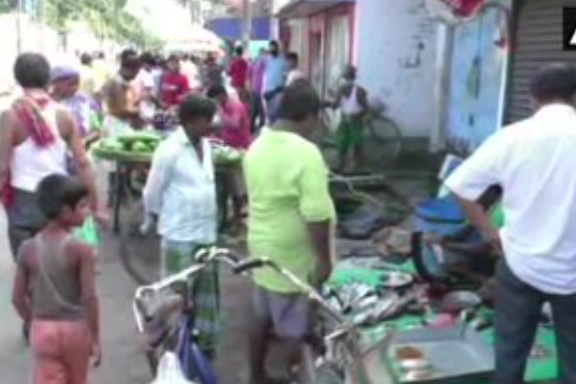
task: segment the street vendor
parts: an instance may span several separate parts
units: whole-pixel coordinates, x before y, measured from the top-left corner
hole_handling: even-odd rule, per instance
[[[248,242],[250,255],[254,257],[268,257],[282,267],[289,270],[304,281],[320,286],[329,278],[332,268],[331,230],[335,217],[335,211],[328,187],[328,171],[321,154],[315,145],[306,139],[317,126],[317,120],[320,109],[320,99],[311,84],[304,80],[297,80],[285,89],[279,108],[277,122],[258,137],[245,156],[244,168],[250,205]],[[253,299],[256,318],[250,333],[251,359],[251,384],[267,384],[269,381],[265,373],[265,363],[271,332],[279,337],[291,352],[288,360],[289,370],[300,362],[303,343],[311,328],[311,308],[308,298],[300,289],[271,269],[255,270]]]
[[[212,99],[216,102],[220,125],[217,135],[223,140],[224,144],[232,148],[243,151],[247,150],[252,141],[252,136],[250,130],[250,118],[245,106],[241,101],[229,97],[225,87],[222,85],[213,85],[208,91],[208,97]],[[241,227],[242,214],[242,210],[247,200],[243,175],[241,167],[237,167],[232,169],[228,170],[225,184],[227,188],[227,192],[231,193],[233,205],[233,223],[236,228]]]
[[[458,196],[471,221],[485,238],[502,257],[496,274],[497,286],[495,331],[496,349],[496,369],[495,382],[499,384],[523,384],[528,359],[532,350],[541,317],[541,307],[548,302],[552,308],[556,335],[560,373],[559,384],[576,383],[576,226],[576,173],[573,166],[576,161],[576,111],[572,105],[576,92],[576,68],[568,64],[550,64],[539,70],[531,80],[530,89],[536,112],[532,117],[498,131],[490,138],[463,164],[447,180],[447,187]],[[498,231],[477,199],[491,185],[501,185],[503,192],[503,208],[506,218],[504,227]]]
[[[469,223],[465,223],[455,231],[439,236],[435,232],[426,233],[423,240],[431,246],[430,250],[439,254],[434,255],[443,265],[442,275],[454,276],[479,286],[486,286],[494,275],[496,262],[498,258],[490,244],[484,240],[475,227]],[[490,188],[480,197],[479,202],[489,214],[492,225],[499,229],[505,224],[500,200],[501,191],[498,185]],[[435,244],[441,248],[434,248]]]
[[[12,254],[16,255],[22,243],[26,240],[35,236],[46,222],[36,203],[36,190],[40,181],[50,174],[67,174],[67,155],[71,154],[78,176],[88,189],[90,206],[96,219],[100,221],[104,220],[104,215],[100,208],[94,181],[95,177],[88,159],[80,133],[73,115],[53,101],[48,94],[51,71],[49,63],[44,56],[34,53],[25,53],[17,58],[14,68],[15,79],[22,88],[23,93],[0,118],[0,188],[8,219],[8,233]]]
[[[79,92],[80,80],[80,72],[71,67],[61,66],[53,68],[51,78],[51,95],[54,100],[67,108],[75,118],[79,132],[84,141],[86,148],[100,137],[100,119],[98,110],[96,104],[90,99]]]
[[[180,128],[160,144],[154,155],[148,179],[143,194],[144,205],[146,212],[158,220],[158,231],[162,239],[161,275],[165,277],[178,272],[194,264],[194,255],[200,248],[214,244],[217,234],[217,216],[214,168],[211,145],[207,137],[212,133],[212,121],[216,111],[216,105],[204,96],[186,96],[179,108]],[[219,296],[217,267],[210,265],[195,280],[194,298],[196,318],[196,325],[200,333],[200,345],[209,356],[214,356],[216,345],[216,337],[219,328],[218,319]]]
[[[114,137],[131,132],[135,129],[140,129],[144,126],[144,121],[141,115],[140,103],[141,97],[141,91],[137,77],[141,68],[141,63],[139,55],[131,49],[124,50],[120,57],[120,68],[118,73],[113,78],[106,82],[99,94],[104,104],[104,108],[105,116],[103,126],[103,136]]]

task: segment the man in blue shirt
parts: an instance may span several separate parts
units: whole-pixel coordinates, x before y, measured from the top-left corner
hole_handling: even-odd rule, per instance
[[[282,90],[285,85],[288,66],[284,58],[280,53],[279,43],[276,41],[271,41],[269,45],[269,54],[265,60],[263,93],[266,104],[266,112],[269,124],[273,123],[276,119],[276,113],[277,107]]]

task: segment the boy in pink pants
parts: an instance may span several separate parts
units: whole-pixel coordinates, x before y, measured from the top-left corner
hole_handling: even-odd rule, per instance
[[[90,356],[95,366],[99,365],[101,358],[99,338],[99,314],[98,301],[95,288],[94,251],[92,247],[73,238],[72,230],[83,223],[87,215],[87,188],[75,178],[62,175],[51,175],[42,180],[38,188],[38,206],[49,222],[38,235],[23,244],[18,255],[18,263],[13,292],[13,302],[16,309],[25,322],[31,322],[31,345],[34,361],[34,384],[86,384]]]

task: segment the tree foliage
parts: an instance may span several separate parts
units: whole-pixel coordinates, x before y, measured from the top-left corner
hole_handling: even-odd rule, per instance
[[[127,0],[35,0],[32,17],[43,17],[48,24],[54,28],[63,36],[68,35],[72,21],[85,21],[96,35],[102,39],[108,39],[124,43],[129,43],[144,47],[153,47],[160,44],[158,40],[142,27],[139,21],[133,16],[124,10]],[[0,0],[0,12],[14,10],[17,6],[17,0]]]
[[[2,13],[14,10],[17,6],[17,0],[0,0],[0,13]]]
[[[136,18],[124,10],[127,0],[28,0],[30,7],[25,7],[32,10],[32,17],[45,19],[48,24],[57,30],[60,35],[64,37],[69,33],[71,22],[79,20],[85,21],[99,38],[112,40],[124,43],[129,43],[137,46],[154,48],[162,43],[145,29]],[[0,0],[0,13],[16,10],[19,0]]]

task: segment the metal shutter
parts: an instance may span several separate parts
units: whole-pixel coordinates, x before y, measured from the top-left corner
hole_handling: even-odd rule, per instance
[[[524,0],[519,11],[517,22],[516,39],[510,76],[509,101],[506,119],[508,123],[515,122],[529,116],[532,112],[529,95],[529,81],[534,72],[546,63],[562,61],[571,61],[576,62],[576,53],[563,51],[563,39],[562,10],[564,6],[576,6],[576,0]]]

